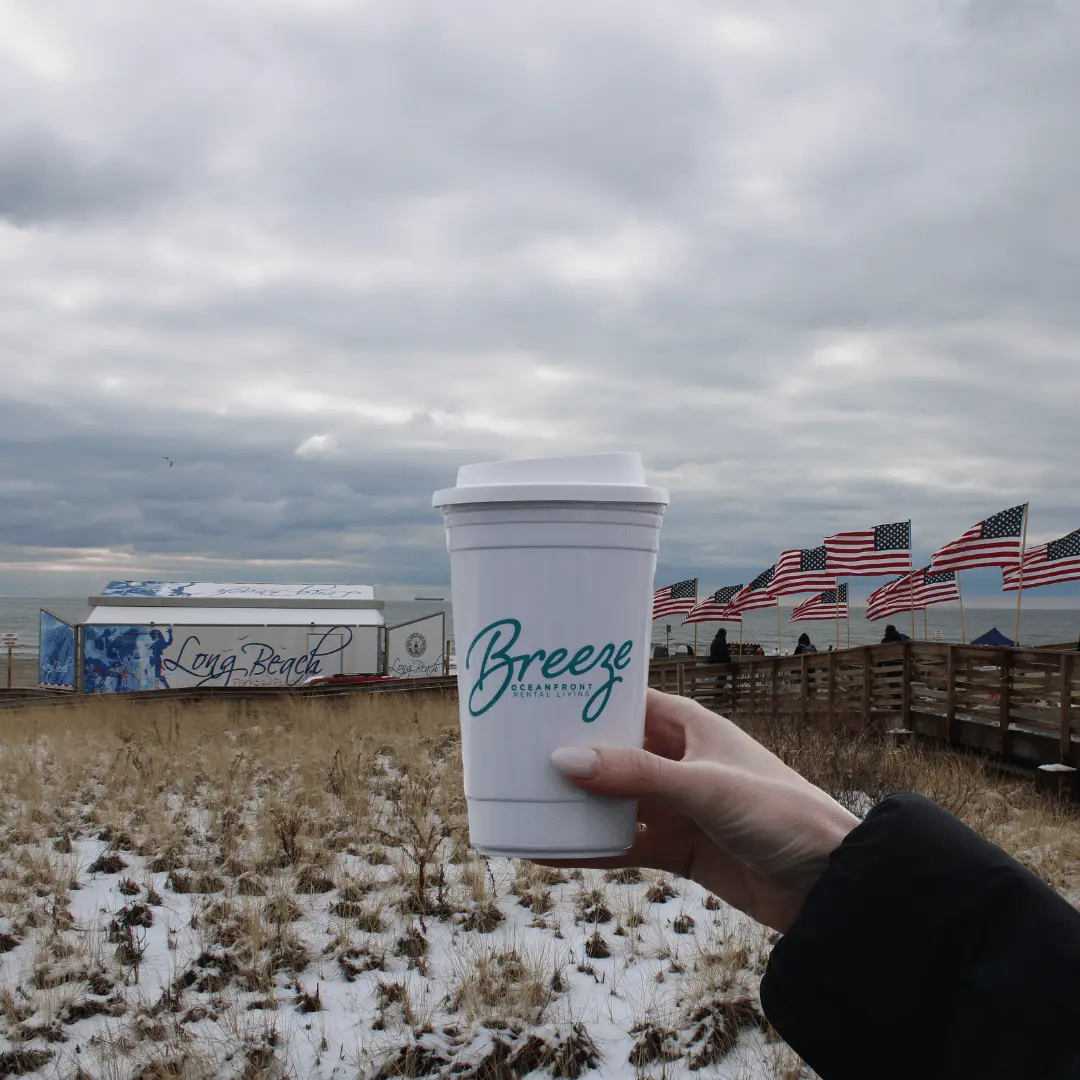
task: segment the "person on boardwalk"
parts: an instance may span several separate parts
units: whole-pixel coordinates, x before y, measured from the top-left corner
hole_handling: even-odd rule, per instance
[[[576,786],[598,796],[640,799],[637,839],[627,854],[611,858],[554,862],[610,870],[642,866],[683,875],[782,936],[773,946],[760,986],[760,1003],[767,1020],[823,1080],[1066,1080],[1080,1075],[1080,912],[1032,872],[927,798],[910,792],[887,796],[861,820],[733,724],[690,699],[648,691],[644,749],[576,746],[556,749],[551,762]],[[882,911],[902,910],[902,917],[882,919]]]
[[[818,651],[811,641],[808,634],[804,632],[799,636],[797,645],[794,651],[794,655],[799,655],[805,653],[815,653]]]
[[[709,647],[709,663],[729,665],[733,664],[730,648],[727,639],[727,629],[721,626],[717,631]],[[730,705],[730,698],[726,696],[728,689],[728,675],[719,675],[714,678],[715,693],[714,704],[718,707]]]
[[[901,632],[892,624],[888,624],[885,628],[884,634],[882,639],[882,643],[895,643],[910,640],[909,636]]]
[[[709,662],[716,663],[730,664],[732,660],[730,649],[727,639],[727,629],[721,626],[717,631],[710,645],[709,654]]]

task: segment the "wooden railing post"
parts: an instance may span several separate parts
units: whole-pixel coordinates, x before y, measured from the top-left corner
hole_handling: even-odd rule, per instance
[[[1003,756],[1007,755],[1009,747],[1009,733],[1011,694],[1012,655],[1009,650],[1002,648],[1001,652],[999,690],[999,751]]]
[[[777,721],[779,714],[779,656],[771,662],[771,717],[774,722]]]
[[[957,674],[956,651],[955,646],[948,646],[946,670],[946,697],[945,702],[946,724],[946,740],[949,745],[953,744],[957,739],[956,722],[956,680]]]
[[[1060,760],[1061,764],[1072,766],[1071,715],[1071,684],[1072,668],[1075,653],[1063,653],[1060,663],[1060,685],[1059,689],[1060,701]]]
[[[871,684],[872,674],[871,647],[866,647],[861,650],[863,663],[862,682],[862,718],[864,726],[869,725],[871,718]]]
[[[837,672],[837,653],[833,651],[828,653],[827,715],[830,728],[837,726],[836,722]]]
[[[912,660],[911,653],[912,643],[909,639],[901,644],[902,654],[901,718],[901,727],[910,731],[911,721],[912,673]]]
[[[680,662],[676,668],[676,682],[677,694],[680,696],[685,696],[686,691],[685,664]]]

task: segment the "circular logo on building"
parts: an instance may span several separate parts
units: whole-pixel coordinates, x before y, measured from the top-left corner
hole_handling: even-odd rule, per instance
[[[426,638],[418,632],[414,632],[407,637],[406,642],[406,650],[410,657],[417,658],[423,656],[427,648]]]

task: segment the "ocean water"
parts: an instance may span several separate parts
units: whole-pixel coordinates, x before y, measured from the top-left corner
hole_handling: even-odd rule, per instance
[[[954,603],[927,610],[925,624],[922,611],[915,613],[913,634],[911,615],[904,613],[881,622],[867,622],[864,608],[852,604],[852,619],[840,623],[840,645],[880,642],[886,622],[892,621],[901,631],[919,639],[961,642],[960,611]],[[84,599],[70,598],[0,598],[0,632],[13,631],[22,639],[15,651],[16,657],[35,658],[38,652],[39,612],[43,607],[66,621],[78,621],[90,612]],[[1080,632],[1080,608],[1034,608],[1022,610],[1020,640],[1023,645],[1035,646],[1076,640]],[[1016,621],[1016,604],[986,609],[969,604],[965,611],[965,637],[967,641],[994,627],[1013,639]],[[838,640],[835,622],[788,623],[790,608],[781,608],[780,640],[782,653],[792,653],[799,635],[805,631],[821,651]],[[449,601],[427,600],[385,601],[384,616],[390,626],[445,610],[447,617],[447,638],[453,639],[452,607]],[[769,654],[778,644],[776,608],[746,613],[742,629],[743,640],[759,642]],[[653,623],[653,643],[693,644],[694,627],[683,627],[674,618]],[[700,624],[697,629],[697,652],[703,655],[720,624]],[[740,641],[740,624],[726,623],[729,641]]]
[[[14,598],[0,597],[0,633],[13,632],[19,635],[20,643],[14,650],[14,656],[22,658],[36,657],[38,653],[39,627],[39,612],[43,607],[65,621],[76,621],[89,613],[85,600],[61,599]]]

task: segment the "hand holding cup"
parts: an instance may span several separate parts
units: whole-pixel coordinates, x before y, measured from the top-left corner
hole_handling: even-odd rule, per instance
[[[612,868],[639,866],[665,870],[693,880],[762,923],[785,933],[799,913],[807,894],[824,871],[830,855],[860,820],[784,763],[740,728],[692,701],[650,690],[647,697],[644,749],[604,747],[556,749],[551,760],[577,787],[595,795],[639,799],[639,829],[634,847],[623,856],[591,860],[564,860],[560,864]]]

